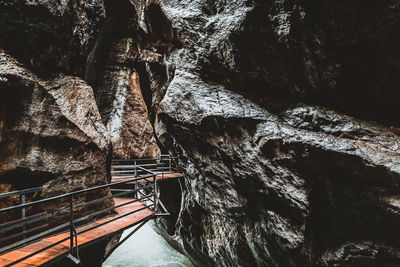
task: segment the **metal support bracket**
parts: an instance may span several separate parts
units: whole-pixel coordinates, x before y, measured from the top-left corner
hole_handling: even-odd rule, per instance
[[[76,257],[72,255],[72,248],[70,253],[67,257],[72,260],[75,264],[80,264],[81,261],[79,255],[79,249],[77,237],[77,232],[75,227],[73,223],[72,226],[72,230],[75,240],[75,245]]]
[[[69,199],[70,219],[70,245],[70,252],[67,256],[70,260],[76,264],[80,264],[81,261],[79,257],[79,248],[78,244],[77,233],[74,223],[73,208],[74,210],[73,201],[73,196],[71,195]],[[76,258],[73,254],[74,244],[74,238],[75,240],[75,244]]]
[[[69,259],[75,264],[77,265],[81,263],[81,260],[78,258],[77,258],[74,256],[70,254],[68,254],[67,257]]]

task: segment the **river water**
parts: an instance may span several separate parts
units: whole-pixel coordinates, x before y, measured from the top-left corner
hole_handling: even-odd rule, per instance
[[[173,248],[158,234],[152,229],[151,224],[153,222],[148,222],[112,253],[106,261],[104,262],[102,267],[176,267],[194,267],[188,258]],[[133,230],[131,228],[123,233],[122,239]]]

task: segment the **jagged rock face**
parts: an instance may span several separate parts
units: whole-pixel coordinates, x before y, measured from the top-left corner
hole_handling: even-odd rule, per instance
[[[43,192],[27,195],[27,202],[108,183],[110,182],[111,147],[110,136],[100,117],[93,90],[82,78],[86,69],[86,59],[94,44],[96,34],[100,29],[100,22],[105,18],[103,1],[0,1],[0,182],[1,193],[34,187],[43,187]],[[27,210],[27,216],[41,211],[51,212],[67,205],[66,201],[43,203]],[[75,202],[86,202],[112,193],[106,188],[75,197]],[[114,204],[111,199],[78,210],[76,216],[87,214]],[[1,200],[2,207],[21,203],[17,196]],[[1,222],[19,218],[20,214],[7,213],[1,216]],[[60,215],[48,222],[49,226],[69,219]]]
[[[0,161],[0,180],[2,184],[9,184],[14,190],[44,185],[42,196],[50,196],[107,183],[109,176],[107,172],[106,164],[110,143],[110,136],[102,122],[96,105],[92,88],[86,84],[83,80],[76,77],[61,75],[53,80],[42,80],[9,55],[0,52],[1,105],[0,150],[2,154]]]
[[[146,104],[142,95],[139,74],[136,69],[132,67],[132,63],[138,57],[137,45],[132,38],[117,39],[112,43],[108,58],[101,76],[101,80],[97,90],[97,102],[99,105],[104,123],[110,133],[113,146],[113,156],[116,158],[157,158],[161,155],[153,134],[153,127],[150,122]]]
[[[42,185],[44,192],[28,197],[28,201],[38,198],[53,196],[110,182],[110,168],[113,146],[115,157],[157,157],[160,153],[153,134],[143,91],[137,69],[144,66],[133,66],[134,59],[129,57],[138,53],[137,41],[132,41],[138,28],[135,10],[128,1],[76,0],[0,1],[0,155],[0,193]],[[73,201],[82,202],[110,195],[110,190],[106,188],[80,195]],[[83,214],[112,206],[114,202],[110,199],[76,211]],[[90,266],[100,266],[105,251],[93,246],[89,259],[95,254],[99,257],[86,262]],[[66,203],[42,204],[39,208],[49,212],[58,208]],[[0,203],[2,207],[19,203],[19,199],[15,198]],[[7,221],[9,217],[2,216],[0,221]],[[151,93],[147,92],[148,98],[151,102]],[[60,217],[54,220],[68,220]]]
[[[0,30],[1,72],[1,114],[0,127],[1,157],[2,191],[45,185],[44,195],[51,195],[108,182],[110,178],[106,168],[110,165],[111,140],[116,157],[157,157],[159,153],[153,134],[137,71],[132,65],[133,55],[137,54],[137,44],[125,36],[134,33],[138,28],[135,10],[125,6],[118,6],[125,1],[107,1],[107,6],[101,1],[0,1],[1,25]],[[105,8],[109,17],[105,20]]]
[[[106,1],[107,18],[101,34],[98,38],[95,46],[88,58],[85,77],[95,90],[96,99],[103,121],[110,133],[113,146],[113,158],[156,158],[160,156],[160,150],[154,137],[153,128],[148,110],[151,106],[152,96],[145,71],[144,58],[150,58],[139,52],[141,45],[145,45],[146,39],[138,24],[137,12],[134,5],[126,0],[119,0],[115,1]]]
[[[96,35],[99,31],[100,25],[105,16],[105,8],[102,0],[85,1],[79,0],[68,0],[64,1],[44,0],[37,1],[23,0],[13,0],[11,1],[0,1],[0,47],[12,54],[20,60],[29,68],[42,75],[46,76],[54,74],[54,72],[61,71],[76,75],[83,75],[85,68],[86,57],[93,45]]]
[[[62,0],[64,1],[0,1],[0,193],[39,186],[43,187],[43,192],[27,196],[27,201],[43,198],[109,183],[111,157],[129,158],[134,157],[159,157],[160,151],[155,140],[146,105],[151,105],[151,92],[142,93],[143,87],[137,71],[144,65],[134,66],[138,50],[138,40],[132,41],[138,29],[135,9],[126,1],[106,1],[106,7],[103,1]],[[101,266],[108,239],[100,244],[96,244],[83,251],[82,261],[85,266]],[[74,202],[88,202],[111,194],[109,187],[73,197]],[[75,217],[113,206],[113,200],[109,199],[74,211]],[[39,211],[51,212],[66,206],[67,202],[59,201],[42,204],[26,211],[28,216]],[[68,220],[64,214],[53,218],[47,222],[49,227]],[[0,207],[21,203],[18,197],[0,201]],[[20,214],[7,214],[0,217],[0,223],[19,218]],[[67,260],[53,264],[70,266]]]
[[[176,226],[175,238],[181,242],[185,250],[202,265],[247,266],[398,266],[400,262],[400,244],[397,237],[400,233],[400,211],[399,198],[400,164],[398,106],[398,60],[400,51],[397,47],[400,5],[395,1],[321,1],[317,4],[306,1],[149,1],[144,9],[147,20],[151,22],[156,5],[173,28],[157,26],[156,20],[147,30],[151,36],[156,28],[162,43],[170,43],[168,49],[164,50],[167,80],[156,79],[163,74],[158,68],[147,68],[154,92],[161,101],[152,101],[156,112],[155,131],[163,145],[180,158],[179,162],[186,175],[183,205]],[[174,36],[165,39],[172,32]]]

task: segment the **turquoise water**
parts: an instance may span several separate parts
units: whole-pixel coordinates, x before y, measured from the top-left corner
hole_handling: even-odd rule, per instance
[[[194,267],[188,258],[173,248],[159,235],[151,228],[151,222],[146,224],[134,234],[130,238],[114,251],[112,255],[104,262],[102,267],[176,267]],[[122,239],[133,230],[129,229],[123,233]]]

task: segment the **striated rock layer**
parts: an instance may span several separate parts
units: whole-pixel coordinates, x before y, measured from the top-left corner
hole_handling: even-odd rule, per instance
[[[93,89],[81,78],[84,72],[86,59],[100,29],[100,23],[104,18],[105,9],[103,1],[74,1],[0,1],[0,89],[1,110],[0,115],[0,149],[2,156],[0,160],[0,182],[9,190],[21,189],[37,186],[44,186],[43,196],[54,195],[105,183],[109,180],[107,165],[110,148],[110,135],[102,122],[95,100]]]
[[[111,44],[109,54],[104,69],[101,73],[101,80],[97,89],[97,102],[101,110],[103,121],[110,133],[113,146],[113,156],[116,158],[158,158],[161,154],[154,137],[152,124],[150,123],[148,111],[141,89],[140,77],[138,71],[131,65],[137,55],[137,46],[131,38],[117,39]]]
[[[0,52],[1,105],[0,150],[2,154],[0,161],[0,180],[2,184],[9,185],[8,191],[40,186],[44,186],[43,197],[56,195],[106,183],[110,180],[106,165],[110,143],[110,136],[102,122],[94,98],[93,90],[80,78],[62,75],[50,80],[42,80],[32,73],[5,52]]]
[[[144,16],[138,18],[146,25],[141,27],[151,36],[158,36],[160,41],[153,46],[164,58],[158,67],[149,65],[147,69],[153,92],[153,109],[156,113],[155,130],[160,142],[177,157],[186,177],[182,206],[173,237],[200,265],[237,266],[400,266],[400,204],[400,161],[398,85],[400,81],[398,59],[400,4],[396,1],[321,1],[317,3],[306,1],[190,1],[163,1],[148,1],[144,6]]]
[[[143,31],[139,28],[136,8],[129,1],[123,0],[105,2],[107,14],[105,24],[88,58],[86,68],[85,79],[93,86],[96,96],[96,101],[100,111],[103,122],[110,133],[113,147],[113,158],[156,158],[160,156],[160,150],[155,139],[148,109],[151,105],[152,98],[143,60],[147,56],[141,55],[141,44],[145,37]]]

